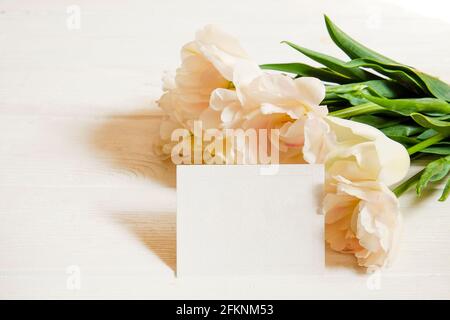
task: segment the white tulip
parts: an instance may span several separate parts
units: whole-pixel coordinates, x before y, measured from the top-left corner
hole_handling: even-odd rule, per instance
[[[401,226],[401,218],[398,200],[394,194],[382,183],[375,181],[352,182],[340,176],[336,176],[331,179],[327,186],[327,193],[324,199],[323,208],[325,215],[325,237],[327,242],[333,250],[345,253],[351,253],[355,255],[360,266],[367,267],[369,271],[374,268],[383,267],[390,264],[396,252]]]
[[[250,61],[247,55],[236,39],[212,25],[208,25],[198,31],[194,41],[190,42],[183,47],[181,51],[181,58],[182,62],[175,75],[167,75],[164,79],[163,94],[159,101],[159,106],[169,114],[173,120],[177,121],[185,127],[191,129],[192,121],[198,119],[203,111],[208,108],[212,92],[218,88],[226,89],[230,87],[233,76],[235,65],[241,61]]]
[[[305,139],[303,150],[305,160],[311,163],[324,163],[326,172],[325,195],[323,206],[326,224],[326,240],[332,249],[344,253],[353,253],[357,258],[359,265],[370,268],[382,267],[391,262],[400,232],[401,216],[399,210],[398,200],[387,186],[397,182],[405,177],[410,165],[409,155],[404,147],[398,143],[388,138],[380,130],[364,124],[332,117],[317,117],[311,114],[305,122]]]
[[[197,32],[195,40],[185,45],[181,51],[182,63],[174,75],[167,74],[164,79],[164,93],[158,103],[169,117],[160,126],[161,153],[170,154],[169,148],[191,146],[190,142],[174,142],[169,140],[172,130],[181,127],[188,129],[185,136],[192,136],[194,120],[201,120],[203,129],[219,129],[222,135],[211,140],[221,145],[233,146],[233,137],[223,133],[222,129],[279,129],[279,139],[276,143],[282,163],[324,163],[326,172],[325,195],[323,210],[326,215],[326,240],[334,250],[355,254],[361,267],[382,267],[390,261],[396,245],[400,227],[400,216],[397,198],[387,187],[403,179],[408,171],[410,163],[409,155],[402,145],[388,138],[379,130],[368,125],[328,116],[327,106],[319,106],[325,96],[325,87],[319,79],[308,77],[292,78],[286,75],[262,71],[256,63],[249,58],[237,40],[210,24]],[[194,151],[184,151],[179,154],[183,159],[191,157],[191,153],[203,148],[206,163],[214,159],[235,161],[241,156],[254,160],[256,153],[245,146],[240,151],[227,148],[220,150],[208,150],[211,145],[194,144]]]
[[[310,163],[325,163],[328,176],[340,175],[352,181],[376,180],[391,186],[405,177],[409,169],[410,159],[406,149],[400,144],[388,138],[379,130],[368,125],[348,120],[328,116],[323,118],[309,117],[305,124],[305,143],[303,148],[304,158]]]

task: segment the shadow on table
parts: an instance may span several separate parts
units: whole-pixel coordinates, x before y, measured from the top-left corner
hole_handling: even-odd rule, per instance
[[[134,236],[161,259],[161,260],[176,273],[176,213],[118,213],[112,215],[113,219],[118,223],[124,227]]]
[[[176,273],[176,213],[151,213],[147,214],[139,213],[121,213],[113,215],[113,219],[124,227],[153,252],[169,267]],[[349,270],[353,270],[357,273],[365,273],[365,269],[357,266],[356,260],[354,256],[350,254],[341,254],[330,249],[329,246],[326,246],[325,257],[325,263],[327,269],[341,268]]]
[[[105,119],[91,134],[89,142],[95,153],[111,166],[128,174],[156,181],[165,186],[175,187],[176,172],[175,167],[170,160],[162,160],[154,153],[154,145],[159,136],[159,128],[162,118],[162,114],[148,109],[127,114],[121,114],[113,115]],[[117,213],[112,215],[114,220],[126,228],[169,267],[175,272],[176,266],[176,219],[175,213],[153,213],[149,214],[135,213]]]
[[[147,110],[143,111],[137,111],[131,114],[120,114],[111,116],[104,121],[101,125],[92,132],[90,139],[90,143],[96,153],[100,155],[113,166],[118,169],[122,170],[139,177],[149,178],[166,186],[175,187],[175,167],[170,160],[163,161],[154,153],[154,144],[159,136],[159,125],[162,119],[162,114]]]
[[[97,128],[93,132],[91,136],[91,144],[97,153],[102,156],[113,166],[139,177],[144,177],[160,183],[166,186],[175,187],[176,183],[175,166],[170,161],[163,161],[154,154],[153,145],[158,137],[160,124],[162,117],[160,113],[144,110],[146,111],[137,111],[131,114],[122,114],[109,117]],[[175,213],[147,214],[137,213],[139,214],[114,214],[113,218],[119,223],[124,226],[153,252],[168,266],[175,271],[176,267],[176,219]],[[362,268],[357,267],[354,255],[345,255],[332,251],[327,245],[326,254],[326,268],[340,268],[353,269],[357,272],[364,272]]]

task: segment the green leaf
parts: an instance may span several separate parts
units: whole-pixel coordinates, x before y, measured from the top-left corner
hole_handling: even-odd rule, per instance
[[[446,136],[450,135],[450,122],[440,120],[429,117],[426,116],[419,113],[412,113],[411,116],[415,122],[416,122],[423,127],[435,130],[435,131],[440,133]]]
[[[388,77],[397,81],[401,85],[415,94],[422,95],[427,92],[425,84],[420,80],[406,72],[404,68],[398,67],[394,67],[390,65],[383,64],[377,61],[371,59],[365,58],[360,58],[351,61],[345,64],[350,68],[370,68]]]
[[[368,102],[363,104],[345,108],[330,112],[329,115],[332,116],[342,118],[348,118],[356,116],[369,114],[381,112],[389,111],[382,107],[378,105],[371,102]]]
[[[442,179],[447,175],[450,170],[450,156],[447,156],[431,162],[426,166],[424,171],[419,180],[416,187],[417,194],[420,195],[429,182],[433,182],[438,181]]]
[[[369,81],[361,82],[357,83],[345,84],[332,86],[328,86],[326,89],[327,94],[338,93],[345,93],[357,91],[363,91],[365,88],[379,96],[387,98],[398,98],[406,96],[408,93],[404,88],[393,81],[389,80],[371,80]]]
[[[418,152],[431,146],[441,142],[441,141],[445,140],[446,136],[439,132],[425,140],[419,140],[420,142],[414,145],[407,148],[407,151],[410,156]]]
[[[358,58],[347,63],[347,67],[360,67],[371,68],[380,73],[398,81],[402,85],[411,90],[417,93],[421,93],[421,91],[442,100],[450,101],[450,86],[437,78],[424,73],[406,65],[385,63],[369,58]]]
[[[392,126],[382,129],[381,131],[385,134],[389,136],[407,136],[407,137],[415,135],[424,131],[425,130],[423,127],[407,124],[399,124],[397,125]]]
[[[437,119],[440,120],[444,121],[446,120],[450,120],[450,114],[446,114],[448,115],[438,116]]]
[[[418,136],[417,135],[417,139],[421,140],[425,140],[431,137],[436,135],[437,133],[436,131],[432,129],[427,129],[429,130],[426,130]]]
[[[367,82],[357,82],[359,83],[354,83],[338,85],[331,85],[326,87],[326,93],[327,95],[344,93],[355,92],[360,91],[366,88],[367,88]]]
[[[445,100],[450,102],[450,86],[446,83],[437,78],[411,68],[411,73],[415,73],[425,84],[429,92],[435,97],[440,99]]]
[[[439,155],[450,155],[450,142],[441,142],[424,149],[419,152]]]
[[[448,179],[445,186],[442,194],[440,198],[439,197],[439,201],[445,201],[448,197],[450,193],[450,179]]]
[[[340,29],[325,15],[325,21],[329,35],[339,48],[340,47],[351,59],[366,58],[371,59],[373,63],[377,64],[384,68],[373,69],[394,79],[398,80],[409,87],[411,86],[410,78],[400,73],[393,73],[389,75],[382,72],[387,72],[387,69],[396,70],[401,70],[405,72],[417,82],[425,90],[435,97],[443,100],[450,101],[450,86],[437,78],[424,73],[408,66],[399,63],[364,46],[353,39],[346,34]]]
[[[424,170],[421,170],[421,171],[417,173],[411,177],[401,183],[393,189],[393,193],[398,197],[399,197],[413,186],[417,184],[417,182],[422,174]]]
[[[361,95],[356,92],[354,93],[347,93],[337,94],[337,96],[348,101],[353,106],[362,104],[367,102],[367,100]]]
[[[433,113],[446,114],[450,113],[450,105],[445,101],[439,99],[429,98],[407,99],[388,99],[376,97],[368,95],[363,95],[366,99],[387,109],[403,115],[408,116],[414,113],[420,112],[421,113]]]
[[[280,64],[266,64],[260,65],[260,69],[273,70],[278,71],[295,74],[301,76],[311,77],[315,77],[321,80],[326,82],[339,83],[351,83],[353,80],[349,78],[325,68],[318,68],[310,66],[306,64],[300,63],[282,63]]]
[[[330,20],[328,16],[324,15],[326,25],[328,32],[330,36],[337,46],[347,54],[351,59],[355,59],[361,57],[370,57],[385,62],[396,63],[396,62],[364,46],[350,37],[339,28]]]
[[[365,115],[355,116],[351,118],[350,119],[350,120],[358,122],[367,124],[376,128],[381,129],[392,126],[395,126],[405,120],[401,118],[390,118],[384,117],[367,114]]]
[[[392,99],[404,97],[408,96],[408,91],[403,87],[393,81],[389,80],[372,80],[363,83],[367,85],[369,91],[370,91],[381,97]]]
[[[348,106],[348,102],[346,100],[339,98],[341,97],[337,97],[333,99],[325,99],[320,103],[327,106],[330,112],[331,110],[331,109],[335,108],[339,109],[343,107],[347,107]]]
[[[301,47],[288,41],[284,41],[281,43],[285,43],[315,61],[327,67],[337,73],[341,74],[350,78],[354,80],[361,81],[369,80],[373,79],[377,79],[378,77],[356,67],[348,67],[344,61],[338,59],[328,55],[324,54],[305,48]]]
[[[363,96],[362,94],[374,94],[379,97],[396,98],[407,95],[407,93],[405,89],[394,82],[390,80],[371,80],[369,81],[356,83],[328,86],[326,88],[326,96],[325,100],[339,99],[339,98],[347,100],[352,105],[357,105],[369,102]]]
[[[386,136],[390,138],[390,139],[400,143],[407,148],[412,145],[414,145],[420,142],[420,141],[415,138],[408,137],[406,136],[390,135],[386,134]]]

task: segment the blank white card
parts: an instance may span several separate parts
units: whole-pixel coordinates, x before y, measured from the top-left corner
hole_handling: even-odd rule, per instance
[[[323,216],[319,212],[319,207],[322,196],[324,170],[322,165],[282,165],[270,167],[257,165],[178,165],[177,170],[177,276],[197,276],[288,275],[322,273],[324,266]]]

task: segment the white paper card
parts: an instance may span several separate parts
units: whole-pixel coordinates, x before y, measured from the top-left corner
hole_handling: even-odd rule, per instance
[[[177,276],[212,275],[222,276],[261,275],[287,275],[321,273],[324,267],[323,217],[318,210],[323,188],[323,174],[324,170],[322,165],[284,165],[274,166],[268,171],[268,166],[252,165],[178,165],[177,170]]]

